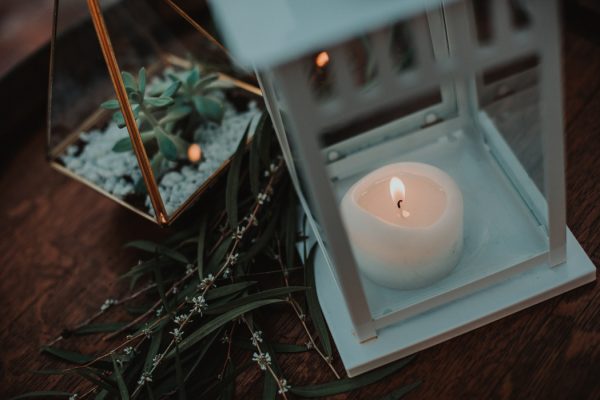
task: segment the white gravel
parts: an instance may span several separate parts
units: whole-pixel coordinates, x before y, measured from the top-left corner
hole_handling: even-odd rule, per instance
[[[249,121],[257,122],[260,112],[255,102],[250,102],[248,111],[239,114],[231,103],[224,101],[225,111],[221,125],[206,123],[200,126],[194,134],[194,141],[202,147],[203,155],[200,163],[186,165],[179,171],[173,170],[166,173],[160,178],[159,189],[168,214],[172,213],[203,184],[235,151]],[[133,182],[137,181],[141,175],[134,152],[115,153],[112,149],[115,143],[128,135],[126,128],[119,128],[111,121],[104,131],[96,130],[82,133],[80,139],[86,143],[79,155],[77,145],[71,145],[60,158],[66,167],[78,175],[117,197],[122,198],[135,192]],[[149,213],[154,215],[149,197],[147,195],[145,204]],[[129,181],[124,177],[131,177]]]

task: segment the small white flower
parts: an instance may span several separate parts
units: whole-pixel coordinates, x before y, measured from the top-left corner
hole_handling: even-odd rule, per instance
[[[186,275],[189,275],[193,273],[194,271],[194,265],[192,264],[187,264],[186,267]]]
[[[200,295],[193,298],[192,299],[193,306],[192,310],[197,313],[201,315],[202,315],[203,310],[205,310],[208,306],[204,297],[204,296]]]
[[[258,330],[254,332],[253,332],[251,337],[251,341],[254,346],[258,346],[258,343],[262,343],[263,342],[262,335],[262,331]]]
[[[100,309],[101,311],[105,311],[115,304],[117,304],[117,300],[116,299],[112,299],[108,298],[110,299],[106,299],[104,303],[101,305]]]
[[[156,310],[156,316],[159,317],[160,317],[163,311],[163,307],[162,306],[160,307]]]
[[[282,394],[289,391],[288,390],[292,387],[287,383],[287,380],[285,379],[280,379],[279,382],[280,389],[278,391],[279,394]]]
[[[221,338],[221,340],[220,338],[221,343],[225,344],[229,343],[230,340],[227,334],[224,334]]]
[[[227,267],[223,272],[222,276],[226,279],[230,277],[232,273],[232,272],[231,268]]]
[[[169,333],[173,335],[174,339],[175,342],[178,343],[182,340],[183,331],[179,328],[174,328],[173,331],[169,332]]]
[[[148,382],[152,382],[152,377],[150,372],[148,371],[144,371],[140,377],[137,382],[138,385],[141,386]]]
[[[269,354],[269,353],[258,354],[257,352],[253,353],[253,357],[252,360],[256,362],[261,370],[266,370],[267,368],[271,363],[271,358]]]
[[[264,203],[264,202],[268,201],[269,197],[266,193],[261,193],[263,192],[259,193],[257,197],[257,201],[259,205],[263,205]]]
[[[123,348],[124,354],[129,356],[133,354],[134,354],[135,351],[133,347],[130,346]]]
[[[232,235],[232,239],[236,240],[234,239],[240,240],[242,239],[245,232],[245,227],[241,225],[239,226],[238,226],[236,230]]]
[[[306,348],[309,350],[313,348],[313,343],[309,341],[305,343]]]
[[[76,393],[73,394],[69,396],[69,400],[76,400],[78,398],[78,394]]]
[[[176,324],[181,325],[185,322],[188,316],[183,314],[182,314],[175,316],[173,320]]]
[[[232,253],[234,254],[230,254],[227,261],[229,265],[233,265],[236,264],[239,259],[239,253]]]
[[[209,274],[207,277],[203,278],[200,284],[199,283],[199,288],[200,290],[204,290],[212,286],[217,286],[214,284],[215,278],[212,274]]]
[[[149,325],[145,325],[141,332],[146,338],[151,338],[152,334],[152,330],[147,326]]]
[[[306,315],[304,313],[300,313],[302,314],[299,314],[299,317],[301,321],[305,321],[306,319]]]
[[[155,367],[161,362],[162,358],[162,356],[160,355],[155,355],[152,360],[152,364],[154,368]]]

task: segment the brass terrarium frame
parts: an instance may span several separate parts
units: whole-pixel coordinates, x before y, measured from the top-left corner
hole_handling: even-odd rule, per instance
[[[79,134],[101,118],[103,114],[102,110],[95,112],[81,124],[58,145],[53,149],[49,149],[51,166],[68,176],[86,185],[139,215],[157,223],[162,226],[168,226],[175,220],[204,193],[214,179],[222,174],[229,164],[230,158],[225,161],[201,186],[169,215],[163,202],[153,170],[141,137],[122,77],[117,59],[100,6],[99,0],[87,0],[89,12],[108,71],[125,123],[140,170],[156,217],[154,218],[148,213],[143,212],[125,200],[103,190],[93,183],[86,180],[56,161],[55,157],[68,146],[77,140]],[[51,128],[52,86],[54,71],[54,57],[57,34],[58,0],[55,0],[54,13],[54,25],[52,34],[49,87],[48,134],[48,143],[50,143]],[[231,59],[229,52],[191,17],[171,0],[164,0],[172,9],[202,35],[218,47]],[[262,92],[258,87],[234,78],[224,73],[219,73],[219,80],[228,81],[235,87],[257,96],[262,96]],[[166,56],[171,64],[186,67],[190,67],[190,62],[171,54]]]

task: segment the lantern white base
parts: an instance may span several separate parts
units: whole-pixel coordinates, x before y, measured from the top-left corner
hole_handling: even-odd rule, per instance
[[[567,236],[567,261],[553,268],[541,263],[500,283],[439,306],[392,325],[379,329],[377,338],[361,344],[354,334],[348,311],[341,292],[336,284],[333,271],[326,261],[321,251],[318,252],[315,266],[317,294],[326,320],[348,375],[352,377],[376,368],[467,332],[595,280],[596,276],[595,267],[574,237],[568,229]]]

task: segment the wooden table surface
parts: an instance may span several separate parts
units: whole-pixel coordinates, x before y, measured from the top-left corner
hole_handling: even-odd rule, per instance
[[[62,327],[73,325],[96,310],[106,297],[124,292],[127,287],[115,281],[135,260],[119,247],[129,239],[159,237],[164,234],[158,227],[136,216],[80,184],[53,171],[44,161],[44,131],[40,128],[25,139],[9,158],[4,160],[0,172],[0,311],[0,399],[32,390],[77,390],[78,384],[74,378],[44,377],[32,374],[32,370],[56,367],[56,363],[38,353],[38,348],[57,335]],[[411,365],[390,378],[364,389],[335,399],[376,399],[395,388],[419,379],[424,383],[408,399],[600,399],[600,287],[593,283],[421,352]],[[593,21],[576,16],[566,19],[563,50],[566,121],[568,224],[583,247],[596,265],[600,265],[600,34]],[[327,370],[309,354],[282,360],[290,381],[316,382],[331,379]],[[261,387],[259,372],[252,369],[239,380],[237,398],[248,399],[260,397]],[[287,327],[286,338],[292,340],[303,335],[294,324],[283,316],[279,322]],[[89,350],[96,344],[90,340],[82,340],[83,346]]]

